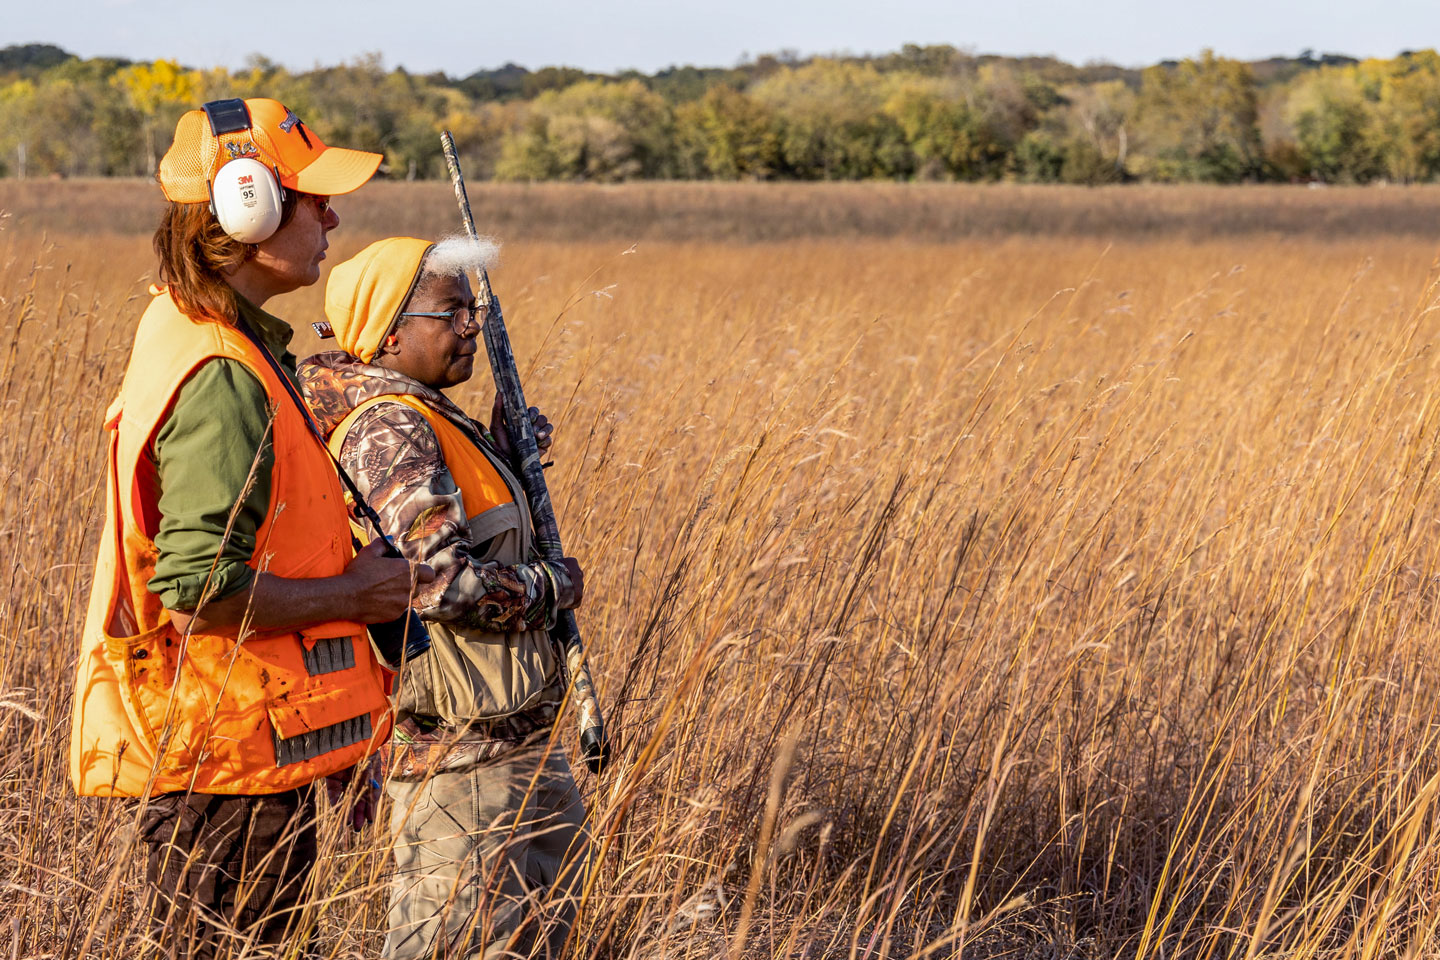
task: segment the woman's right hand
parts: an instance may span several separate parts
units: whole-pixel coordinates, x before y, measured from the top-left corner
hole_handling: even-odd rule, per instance
[[[361,549],[350,562],[342,575],[352,585],[354,601],[354,619],[364,623],[381,623],[396,619],[405,612],[418,588],[430,583],[435,579],[435,573],[429,565],[421,563],[412,565],[407,559],[384,556],[388,545],[378,537]]]

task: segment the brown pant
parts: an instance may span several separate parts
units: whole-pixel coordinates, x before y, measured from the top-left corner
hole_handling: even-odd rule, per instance
[[[316,853],[314,790],[309,786],[279,794],[238,796],[168,794],[150,799],[141,824],[140,837],[145,842],[153,935],[174,957],[201,960],[228,956],[244,946],[284,944]]]

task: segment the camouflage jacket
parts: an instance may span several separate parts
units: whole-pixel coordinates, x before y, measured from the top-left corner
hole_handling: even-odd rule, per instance
[[[550,627],[561,602],[572,599],[572,587],[564,566],[543,561],[506,566],[477,562],[480,544],[470,543],[468,519],[459,490],[443,458],[436,435],[420,412],[399,404],[381,404],[369,409],[354,422],[341,449],[340,462],[408,559],[431,565],[437,577],[417,598],[417,610],[428,620],[502,633]],[[404,394],[417,397],[461,427],[478,442],[494,447],[487,431],[440,392],[392,370],[363,363],[341,352],[324,352],[299,364],[304,396],[326,436],[358,405],[377,396]]]
[[[518,633],[552,626],[558,609],[573,602],[573,587],[564,566],[539,560],[509,565],[482,562],[486,544],[471,543],[469,522],[459,489],[445,462],[436,435],[425,417],[411,407],[396,403],[373,405],[352,424],[340,452],[340,462],[407,559],[431,565],[437,578],[417,596],[416,608],[426,620],[493,633]],[[401,394],[417,397],[494,452],[489,433],[440,392],[392,370],[364,363],[334,350],[307,358],[298,367],[305,399],[326,437],[360,404],[375,397]],[[496,755],[553,722],[554,705],[541,703],[534,711],[471,724],[461,730],[420,717],[398,717],[392,755],[393,769],[418,776],[428,768],[441,768]]]

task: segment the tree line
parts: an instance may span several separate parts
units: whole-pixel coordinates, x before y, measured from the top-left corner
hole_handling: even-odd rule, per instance
[[[913,46],[882,56],[801,58],[791,53],[763,56],[729,68],[676,67],[650,74],[599,75],[561,66],[532,71],[512,64],[460,78],[385,68],[378,54],[341,65],[296,73],[257,55],[241,70],[194,68],[169,60],[82,59],[54,46],[33,44],[0,49],[0,176],[152,176],[180,113],[212,98],[267,95],[284,101],[327,141],[384,153],[384,175],[400,179],[444,177],[437,131],[451,129],[474,176],[494,179],[617,182],[634,179],[1015,181],[1045,183],[1310,181],[1344,183],[1432,181],[1440,175],[1440,54],[1427,49],[1369,61],[1306,51],[1296,57],[1245,63],[1206,51],[1196,57],[1133,70],[1106,64],[1071,65],[1052,58],[976,56],[946,45]]]

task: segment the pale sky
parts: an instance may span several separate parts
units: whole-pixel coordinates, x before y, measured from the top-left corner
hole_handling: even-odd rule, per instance
[[[1440,45],[1440,3],[1435,0],[1212,0],[1181,2],[1170,0],[786,0],[512,0],[348,0],[321,3],[303,0],[6,0],[0,19],[0,45],[48,41],[84,56],[113,55],[137,59],[175,58],[190,66],[240,66],[251,53],[261,53],[295,70],[342,62],[368,52],[381,52],[386,65],[459,76],[512,61],[531,68],[564,64],[604,73],[632,67],[648,72],[673,64],[732,66],[743,56],[793,49],[802,54],[888,52],[906,43],[948,43],[977,53],[1052,54],[1076,63],[1100,59],[1133,66],[1196,54],[1205,47],[1242,60],[1297,53],[1304,48],[1366,57]]]

